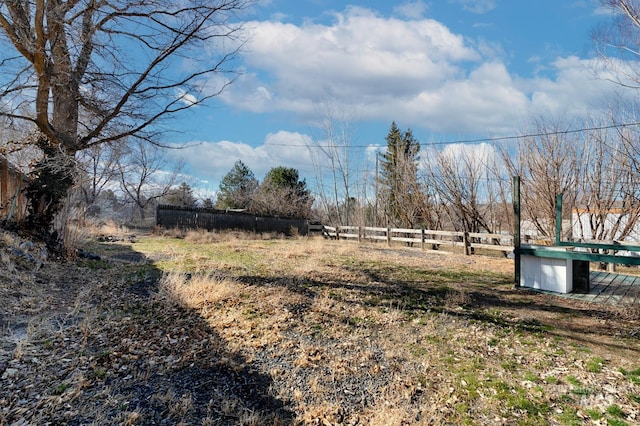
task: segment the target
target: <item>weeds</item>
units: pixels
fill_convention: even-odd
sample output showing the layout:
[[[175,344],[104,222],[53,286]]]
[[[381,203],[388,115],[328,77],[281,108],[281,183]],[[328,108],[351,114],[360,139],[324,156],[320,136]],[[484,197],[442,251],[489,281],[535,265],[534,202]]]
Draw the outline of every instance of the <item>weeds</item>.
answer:
[[[579,307],[556,306],[554,298],[512,290],[510,263],[503,259],[461,258],[360,245],[305,238],[265,240],[246,235],[174,231],[170,237],[155,236],[140,238],[134,247],[154,263],[122,268],[84,268],[82,273],[114,276],[108,285],[93,283],[80,293],[73,314],[88,317],[76,322],[73,336],[65,323],[49,334],[29,330],[28,338],[14,348],[13,361],[22,365],[32,363],[34,345],[40,345],[52,361],[64,346],[76,356],[69,365],[56,371],[77,371],[77,377],[56,376],[45,388],[72,407],[93,403],[96,411],[114,406],[111,418],[95,416],[94,423],[249,424],[531,424],[601,422],[624,424],[637,409],[639,370],[618,369],[636,362],[637,344],[627,342],[627,352],[617,355],[608,345],[612,336],[600,334],[589,327],[598,323],[591,311],[583,313]],[[22,410],[7,392],[0,396],[0,404],[14,404],[5,410]],[[161,277],[158,287],[140,287],[154,277]],[[272,398],[262,405],[256,402],[267,395]],[[504,267],[504,274],[486,270]],[[95,391],[93,399],[80,395]]]

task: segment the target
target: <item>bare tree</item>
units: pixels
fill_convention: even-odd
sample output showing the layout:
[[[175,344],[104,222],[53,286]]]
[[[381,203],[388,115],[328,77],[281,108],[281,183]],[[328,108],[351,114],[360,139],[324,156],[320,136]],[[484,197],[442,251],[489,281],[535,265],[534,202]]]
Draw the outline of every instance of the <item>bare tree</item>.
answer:
[[[48,234],[52,220],[73,180],[71,173],[77,151],[127,138],[154,143],[160,142],[160,121],[219,94],[230,80],[224,79],[212,88],[210,77],[228,72],[225,68],[241,46],[241,25],[233,22],[234,15],[253,0],[186,0],[175,2],[156,0],[91,0],[81,1],[39,0],[0,0],[0,115],[33,123],[42,134],[32,143],[43,151],[44,158],[34,169],[34,184],[29,193],[32,201],[31,225]]]
[[[523,181],[521,192],[522,198],[522,212],[538,233],[547,238],[555,238],[556,198],[558,194],[563,194],[566,213],[570,212],[576,202],[577,192],[577,185],[584,161],[582,146],[582,142],[576,133],[568,133],[557,124],[551,124],[543,120],[539,120],[534,125],[533,131],[529,132],[530,136],[522,137],[519,142],[515,159],[507,149],[503,150],[503,158],[508,169],[513,176],[517,175],[522,177]]]
[[[604,74],[606,78],[626,87],[640,88],[640,71],[637,66],[629,65],[637,62],[640,55],[640,3],[636,0],[600,0],[602,5],[612,11],[612,21],[602,25],[594,31],[593,38],[597,49],[605,64],[605,68],[608,73]]]
[[[77,158],[81,172],[79,177],[76,178],[82,198],[85,207],[90,207],[97,201],[104,189],[113,186],[117,186],[119,181],[118,170],[118,161],[126,152],[126,147],[123,143],[119,142],[110,144],[98,145],[93,146],[78,153]]]
[[[495,179],[492,174],[493,150],[485,143],[477,147],[450,146],[439,152],[432,150],[429,154],[429,160],[425,164],[427,185],[435,190],[438,198],[445,207],[454,229],[471,232],[478,232],[483,231],[492,232],[496,231],[495,208],[496,199],[495,188]]]
[[[580,190],[576,212],[578,237],[588,240],[622,240],[631,235],[640,219],[640,181],[638,177],[638,133],[636,128],[618,126],[610,129],[595,125],[585,136],[585,163],[583,176],[580,180]]]
[[[331,104],[325,104],[322,114],[321,126],[323,131],[322,137],[310,149],[315,172],[316,186],[316,191],[325,214],[330,222],[339,225],[350,225],[352,221],[353,207],[352,197],[354,192],[352,178],[353,172],[349,157],[353,136],[353,131],[348,114],[340,112]]]
[[[167,195],[176,182],[180,171],[180,164],[174,164],[172,169],[161,147],[147,144],[139,140],[134,140],[120,157],[117,162],[117,167],[120,187],[127,199],[137,207],[142,222],[146,219],[145,210],[152,205],[158,200]]]

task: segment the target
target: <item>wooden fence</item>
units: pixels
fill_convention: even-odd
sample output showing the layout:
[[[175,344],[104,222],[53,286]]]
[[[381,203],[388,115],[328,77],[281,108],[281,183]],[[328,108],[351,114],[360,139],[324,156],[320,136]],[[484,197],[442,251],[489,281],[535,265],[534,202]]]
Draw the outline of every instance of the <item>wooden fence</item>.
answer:
[[[260,233],[275,232],[290,235],[296,233],[300,235],[307,235],[308,221],[302,218],[285,218],[265,216],[259,216],[247,213],[201,208],[182,207],[163,205],[159,205],[156,211],[156,222],[158,226],[169,228],[215,230],[223,230],[234,229]]]
[[[0,220],[5,220],[19,222],[27,215],[27,205],[22,191],[28,183],[28,178],[9,162],[6,157],[0,155]]]
[[[513,235],[507,234],[478,233],[419,229],[411,229],[353,226],[341,226],[335,227],[318,225],[309,227],[309,231],[320,230],[325,237],[341,240],[374,241],[386,242],[388,246],[395,242],[399,242],[423,249],[429,248],[434,250],[438,250],[449,247],[463,250],[465,254],[470,255],[475,253],[475,249],[482,249],[502,252],[506,255],[513,252],[514,248]]]

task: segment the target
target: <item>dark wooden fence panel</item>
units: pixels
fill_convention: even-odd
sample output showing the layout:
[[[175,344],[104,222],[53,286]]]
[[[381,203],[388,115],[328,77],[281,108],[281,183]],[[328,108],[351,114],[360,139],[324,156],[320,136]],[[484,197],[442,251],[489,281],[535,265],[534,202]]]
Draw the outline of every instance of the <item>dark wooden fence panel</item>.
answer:
[[[302,235],[306,235],[308,231],[308,220],[301,218],[285,218],[260,216],[238,212],[230,212],[218,210],[199,208],[187,208],[162,205],[157,208],[156,222],[158,226],[169,228],[215,230],[222,230],[235,229],[261,233],[276,232],[288,235],[295,233]]]
[[[0,156],[0,220],[6,220],[18,222],[25,218],[27,213],[27,204],[22,191],[26,186],[28,182],[27,177],[20,172],[17,168],[10,164],[6,157]]]

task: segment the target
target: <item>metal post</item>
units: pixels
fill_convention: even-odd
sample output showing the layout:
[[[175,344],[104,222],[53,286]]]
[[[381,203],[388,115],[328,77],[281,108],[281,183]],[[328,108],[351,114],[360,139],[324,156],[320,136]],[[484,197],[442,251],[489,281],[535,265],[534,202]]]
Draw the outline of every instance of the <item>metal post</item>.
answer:
[[[555,228],[556,230],[555,241],[555,245],[560,245],[561,240],[562,228],[562,212],[563,194],[557,194],[556,201],[556,224]]]
[[[520,188],[520,176],[513,176],[513,201],[514,223],[514,235],[513,239],[514,247],[514,273],[515,287],[520,287],[521,269],[520,259],[521,231],[521,211]]]

